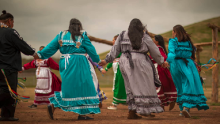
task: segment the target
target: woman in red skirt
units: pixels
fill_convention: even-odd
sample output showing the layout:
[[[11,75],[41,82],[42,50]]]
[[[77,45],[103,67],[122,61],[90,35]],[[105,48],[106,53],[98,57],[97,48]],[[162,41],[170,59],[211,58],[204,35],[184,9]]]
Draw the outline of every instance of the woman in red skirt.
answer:
[[[151,58],[154,64],[157,69],[159,78],[161,82],[162,86],[158,88],[157,87],[158,97],[161,101],[161,105],[163,108],[164,110],[164,106],[166,106],[170,105],[169,110],[172,110],[174,108],[176,99],[177,97],[177,93],[176,88],[173,81],[169,70],[167,69],[169,68],[164,68],[159,65]],[[155,35],[154,42],[157,46],[158,47],[161,54],[164,58],[164,61],[166,61],[167,57],[167,53],[164,42],[163,37],[160,35]]]
[[[37,105],[41,105],[46,104],[44,105],[49,105],[50,103],[48,98],[53,97],[54,95],[54,91],[60,91],[61,89],[61,80],[49,69],[51,68],[55,70],[59,70],[59,65],[51,58],[49,58],[44,60],[40,59],[34,60],[26,64],[25,63],[21,70],[26,70],[32,68],[37,68],[36,73],[37,82],[35,92],[35,96],[34,103],[30,106],[27,107],[32,108],[37,108]],[[41,50],[45,47],[41,45],[40,50]]]

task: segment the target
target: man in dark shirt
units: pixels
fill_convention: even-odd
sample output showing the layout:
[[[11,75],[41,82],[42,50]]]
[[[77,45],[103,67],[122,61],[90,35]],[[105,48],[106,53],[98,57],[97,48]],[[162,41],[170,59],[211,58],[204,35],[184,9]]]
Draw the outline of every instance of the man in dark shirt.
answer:
[[[12,14],[8,13],[5,12],[7,11],[2,11],[3,13],[0,17],[0,70],[0,100],[1,116],[0,121],[17,121],[18,119],[14,117],[15,110],[16,104],[15,105],[16,99],[12,97],[9,91],[9,86],[8,88],[7,82],[8,80],[9,85],[13,91],[17,92],[18,75],[18,71],[22,71],[21,54],[20,52],[24,53],[25,55],[29,55],[36,56],[36,54],[34,50],[24,41],[23,40],[15,29],[12,29],[14,25],[14,18]]]

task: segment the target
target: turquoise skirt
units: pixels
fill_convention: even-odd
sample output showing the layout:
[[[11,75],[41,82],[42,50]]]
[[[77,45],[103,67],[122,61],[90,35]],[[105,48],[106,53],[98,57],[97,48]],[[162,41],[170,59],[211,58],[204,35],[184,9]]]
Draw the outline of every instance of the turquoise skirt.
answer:
[[[204,97],[204,93],[202,85],[199,74],[193,60],[189,59],[186,59],[189,61],[187,66],[182,59],[179,60],[176,60],[170,64],[170,71],[175,85],[177,90],[177,95],[178,95],[176,103],[177,102],[180,106],[180,110],[184,109],[183,108],[183,107],[190,108],[197,108],[198,110],[202,110],[202,109],[206,110],[210,108],[208,106],[206,103],[207,100],[205,96]]]
[[[67,58],[61,58],[59,64],[60,70],[60,74],[62,79],[61,92],[55,92],[55,96],[50,98],[49,99],[51,104],[54,104],[54,107],[58,107],[62,109],[64,111],[77,113],[81,115],[92,114],[96,114],[100,113],[99,102],[99,98],[96,91],[91,74],[90,70],[90,66],[87,59],[84,55],[77,55],[73,54],[75,55],[70,55],[70,58],[66,59]]]

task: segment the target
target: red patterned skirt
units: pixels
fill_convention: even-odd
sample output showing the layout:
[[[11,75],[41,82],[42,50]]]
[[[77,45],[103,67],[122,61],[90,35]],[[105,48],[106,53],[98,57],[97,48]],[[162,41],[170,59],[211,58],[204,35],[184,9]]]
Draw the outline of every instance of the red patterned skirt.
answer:
[[[160,91],[156,94],[158,94],[158,97],[161,101],[161,106],[168,106],[169,104],[170,103],[176,101],[177,97],[177,93],[176,88],[172,79],[170,71],[166,68],[162,68],[159,64],[157,68],[158,72],[159,78],[161,82],[162,86],[158,89],[156,90]]]

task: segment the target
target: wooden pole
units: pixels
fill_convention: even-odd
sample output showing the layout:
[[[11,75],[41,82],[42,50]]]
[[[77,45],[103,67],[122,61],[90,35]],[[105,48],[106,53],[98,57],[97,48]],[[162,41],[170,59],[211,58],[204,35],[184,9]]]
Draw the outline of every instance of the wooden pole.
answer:
[[[209,23],[208,26],[209,28],[216,29],[217,27],[217,32],[220,32],[220,27],[214,24]]]
[[[217,103],[218,101],[218,65],[212,69],[212,80],[213,78],[212,85],[212,102],[213,102]],[[213,41],[212,48],[212,54],[213,58],[217,60],[218,62],[218,27],[214,27],[213,29],[212,27],[212,43]]]
[[[89,35],[88,37],[91,41],[95,41],[96,42],[105,44],[113,46],[111,45],[113,45],[112,41],[107,40],[99,38]],[[154,37],[156,34],[149,32],[148,32],[150,37],[153,38],[154,38]],[[163,37],[164,41],[168,43],[169,39],[165,37]]]
[[[200,46],[195,46],[197,47],[196,54],[196,61],[199,65],[200,61],[200,52],[202,51],[202,47]]]
[[[114,42],[103,39],[97,38],[92,36],[88,36],[88,38],[92,41],[93,41],[105,44],[113,46],[112,45],[114,44],[112,43]]]

